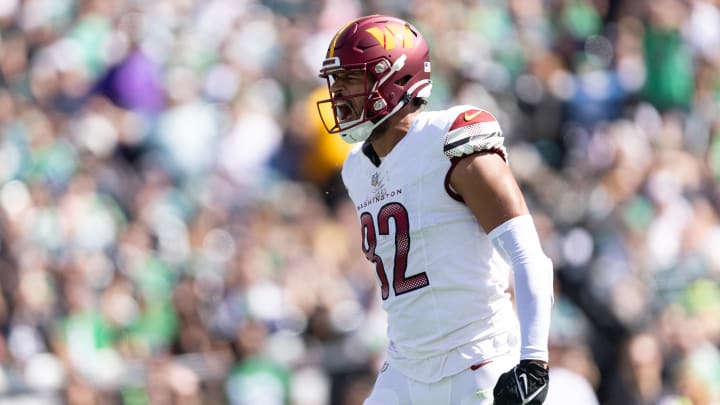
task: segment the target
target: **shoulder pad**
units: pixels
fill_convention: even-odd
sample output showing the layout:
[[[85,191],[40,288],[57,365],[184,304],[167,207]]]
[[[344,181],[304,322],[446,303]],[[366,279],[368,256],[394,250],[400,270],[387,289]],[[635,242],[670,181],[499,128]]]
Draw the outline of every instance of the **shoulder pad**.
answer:
[[[470,108],[459,114],[452,123],[446,135],[444,145],[444,153],[449,158],[459,157],[479,152],[488,151],[492,151],[498,153],[507,161],[506,151],[503,145],[504,140],[501,129],[499,124],[493,115],[485,110],[474,108]]]

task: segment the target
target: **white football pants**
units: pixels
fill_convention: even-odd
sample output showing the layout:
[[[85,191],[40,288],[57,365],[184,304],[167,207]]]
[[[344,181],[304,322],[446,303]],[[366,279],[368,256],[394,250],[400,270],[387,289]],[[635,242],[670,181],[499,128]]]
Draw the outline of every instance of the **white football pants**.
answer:
[[[518,362],[518,355],[514,353],[494,358],[475,370],[469,368],[463,372],[445,378],[435,383],[424,383],[407,378],[392,367],[386,363],[379,373],[373,389],[369,397],[365,400],[363,405],[493,405],[493,389],[500,375],[515,366]]]

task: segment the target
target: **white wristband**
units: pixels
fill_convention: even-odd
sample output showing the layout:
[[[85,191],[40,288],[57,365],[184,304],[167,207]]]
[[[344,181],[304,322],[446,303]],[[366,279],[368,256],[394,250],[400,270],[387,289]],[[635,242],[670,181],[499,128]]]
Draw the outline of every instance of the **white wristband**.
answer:
[[[492,230],[488,235],[495,247],[506,261],[512,266],[514,277],[515,300],[521,331],[521,359],[531,359],[548,361],[548,337],[549,333],[551,309],[553,301],[553,266],[551,260],[544,254],[531,215],[523,215],[511,219]]]

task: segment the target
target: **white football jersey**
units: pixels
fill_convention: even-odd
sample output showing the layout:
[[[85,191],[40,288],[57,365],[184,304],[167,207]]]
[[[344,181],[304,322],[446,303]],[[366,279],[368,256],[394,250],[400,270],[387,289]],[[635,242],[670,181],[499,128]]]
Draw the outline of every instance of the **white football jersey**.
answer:
[[[365,256],[374,264],[380,282],[383,307],[388,313],[388,361],[404,374],[418,381],[434,382],[459,372],[474,364],[517,349],[519,337],[517,320],[507,291],[509,267],[496,250],[470,210],[449,187],[449,175],[453,158],[485,150],[493,150],[506,158],[500,126],[489,112],[470,106],[458,106],[447,110],[421,113],[414,119],[408,132],[385,158],[380,160],[368,144],[358,145],[348,157],[342,171],[343,180],[356,207],[360,221]]]

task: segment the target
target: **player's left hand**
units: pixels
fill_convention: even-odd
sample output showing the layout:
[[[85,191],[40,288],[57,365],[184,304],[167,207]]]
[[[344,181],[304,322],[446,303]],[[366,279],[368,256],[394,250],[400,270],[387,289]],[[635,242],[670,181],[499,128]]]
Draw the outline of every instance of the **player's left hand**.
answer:
[[[494,405],[541,405],[544,401],[547,395],[549,384],[549,378],[547,365],[545,362],[534,360],[521,360],[519,364],[512,369],[500,376],[494,388]]]

